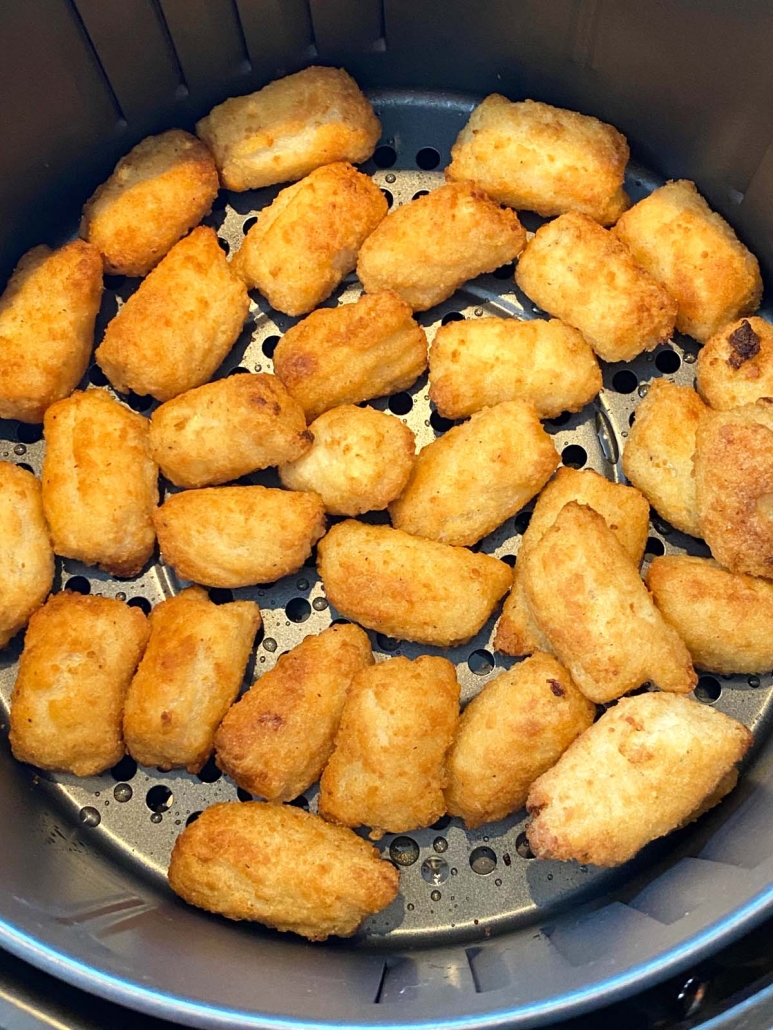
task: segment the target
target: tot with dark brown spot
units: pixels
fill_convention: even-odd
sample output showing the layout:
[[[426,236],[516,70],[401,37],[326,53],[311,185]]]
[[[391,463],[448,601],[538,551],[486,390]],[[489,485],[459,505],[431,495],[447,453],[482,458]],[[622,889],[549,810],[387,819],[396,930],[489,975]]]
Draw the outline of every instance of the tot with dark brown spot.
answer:
[[[773,397],[773,326],[761,318],[753,316],[730,323],[709,339],[698,355],[696,370],[696,386],[706,403],[715,410],[726,410],[754,403],[766,397]]]
[[[453,665],[445,658],[424,656],[413,661],[398,656],[358,672],[351,683],[333,753],[320,781],[319,812],[326,819],[352,827],[362,825],[371,826],[371,837],[378,838],[385,832],[401,832],[430,825],[445,813],[446,757],[457,724],[460,690]]]
[[[252,687],[227,713],[215,737],[217,765],[242,788],[271,802],[291,801],[318,780],[333,750],[333,745],[352,678],[359,671],[374,663],[367,633],[353,624],[333,625],[317,635],[309,635],[301,643],[279,658],[275,666],[257,680]]]
[[[399,873],[390,862],[382,860],[377,850],[348,829],[325,822],[317,816],[294,807],[237,801],[213,805],[180,834],[173,849],[168,872],[169,886],[188,903],[234,920],[250,920],[318,942],[332,936],[351,937],[364,918],[387,907],[398,894]]]

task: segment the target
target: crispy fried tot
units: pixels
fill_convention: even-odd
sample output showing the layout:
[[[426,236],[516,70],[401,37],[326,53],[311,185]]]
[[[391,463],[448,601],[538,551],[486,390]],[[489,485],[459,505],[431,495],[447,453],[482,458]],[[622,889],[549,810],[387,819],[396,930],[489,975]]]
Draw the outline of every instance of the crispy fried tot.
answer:
[[[602,386],[601,371],[593,351],[580,332],[557,319],[525,321],[492,317],[475,320],[453,321],[438,329],[429,351],[430,397],[443,417],[451,419],[466,417],[486,406],[513,400],[532,401],[541,419],[556,417],[564,411],[578,411],[594,398]]]
[[[381,126],[371,107],[354,80],[342,69],[314,66],[274,81],[255,93],[226,100],[197,123],[196,132],[212,149],[224,188],[241,191],[300,179],[318,167],[337,161],[364,162],[372,155],[381,132]]]
[[[78,239],[54,251],[45,246],[34,247],[21,258],[0,300],[0,418],[17,419],[26,423],[41,423],[47,407],[73,392],[86,370],[93,343],[95,317],[99,309],[103,285],[101,259],[97,248]]]
[[[365,917],[386,908],[398,894],[399,873],[390,862],[381,860],[378,851],[347,828],[333,825],[295,807],[236,801],[212,805],[180,834],[173,849],[168,873],[170,887],[187,902],[234,920],[251,920],[319,942],[331,935],[351,936]]]
[[[726,410],[754,403],[765,397],[773,397],[773,326],[761,318],[753,317],[733,321],[713,335],[699,351],[696,367],[696,386],[704,401],[714,410]]]
[[[352,404],[409,388],[427,367],[427,344],[425,332],[412,318],[411,308],[392,291],[384,291],[332,309],[323,307],[289,329],[276,346],[273,359],[275,372],[291,395],[301,404],[309,422],[330,409],[342,404]]]
[[[466,281],[484,272],[490,272],[518,256],[526,244],[526,234],[515,212],[499,207],[474,182],[448,183],[426,195],[394,209],[361,247],[356,273],[368,294],[388,289],[396,291],[415,311],[423,311],[449,297]]]
[[[382,510],[402,492],[409,478],[415,458],[415,438],[410,428],[393,415],[354,405],[342,405],[320,415],[308,428],[314,442],[310,450],[298,459],[280,467],[279,473],[282,484],[290,489],[313,491],[321,496],[327,512],[331,514],[355,516],[371,510]]]
[[[610,701],[650,680],[664,690],[687,694],[698,683],[686,646],[673,628],[661,617],[639,575],[638,569],[601,514],[574,501],[567,504],[521,564],[525,596],[533,620],[584,695],[597,703]]]
[[[448,758],[448,784],[445,791],[448,813],[463,818],[467,827],[473,829],[485,823],[502,819],[524,806],[531,783],[553,766],[571,742],[593,723],[597,707],[583,696],[561,664],[552,656],[539,652],[511,669],[498,673],[468,705],[461,717]]]
[[[676,630],[685,642],[697,667],[719,674],[768,672],[773,666],[773,584],[763,579],[727,571],[711,560],[685,555],[670,555],[654,559],[647,574],[646,582],[662,615]]]
[[[149,626],[142,611],[119,600],[64,591],[51,597],[30,619],[10,706],[10,741],[14,757],[42,768],[67,771],[83,777],[98,774],[116,763],[125,753],[121,724],[124,697],[147,640]]]
[[[152,555],[155,541],[152,513],[158,501],[158,470],[150,455],[147,419],[124,406],[102,390],[79,391],[50,407],[45,415],[44,432],[46,446],[42,469],[42,501],[55,553],[101,567],[117,576],[130,577],[137,575]]]
[[[172,129],[162,134],[145,138],[119,161],[109,179],[98,188],[84,207],[80,230],[81,237],[99,248],[107,275],[145,276],[183,236],[209,213],[219,188],[217,169],[207,147],[192,135],[180,129]]]
[[[371,826],[371,837],[378,838],[385,832],[400,832],[430,825],[445,813],[446,758],[458,720],[460,690],[453,665],[446,658],[423,656],[413,661],[403,657],[389,659],[355,674],[350,687],[333,752],[320,781],[319,812],[324,818],[348,826]]]
[[[629,481],[642,492],[662,518],[684,533],[699,537],[701,533],[697,512],[695,479],[693,465],[698,427],[708,410],[692,387],[677,385],[666,380],[653,380],[645,397],[637,406],[635,419],[623,452],[623,470]]]
[[[153,516],[162,557],[181,577],[207,586],[231,588],[273,582],[300,569],[311,553],[312,546],[325,533],[325,519],[322,501],[316,494],[287,491],[259,486],[230,486],[182,492],[167,498]]]
[[[374,181],[349,164],[337,163],[318,168],[301,181],[282,190],[270,206],[259,213],[257,223],[249,230],[232,262],[232,270],[251,288],[258,288],[273,308],[290,315],[302,315],[311,311],[329,296],[347,274],[354,269],[361,246],[385,216],[388,209],[386,199]]]
[[[311,447],[312,437],[306,428],[305,416],[300,406],[287,392],[279,379],[273,375],[258,373],[230,376],[187,392],[161,405],[152,415],[150,425],[150,442],[151,454],[165,476],[180,487],[194,488],[221,484],[260,469],[297,459]]]
[[[531,550],[553,524],[562,508],[571,501],[586,505],[600,514],[637,567],[641,562],[645,550],[649,527],[649,504],[637,489],[612,482],[592,470],[577,470],[563,466],[540,494],[521,543],[511,591],[505,602],[494,640],[495,649],[511,655],[522,655],[550,647],[533,621],[524,592],[521,568]]]
[[[701,533],[716,560],[730,571],[773,579],[773,400],[763,399],[755,404],[724,412],[708,411],[698,427],[694,460],[697,510]]]
[[[238,337],[249,310],[249,298],[242,282],[233,275],[213,229],[200,226],[175,245],[127,301],[109,324],[95,355],[98,363],[116,390],[154,396],[158,401],[165,401],[208,381],[226,356]]]
[[[510,401],[479,411],[467,422],[452,429],[419,451],[408,483],[400,497],[388,506],[393,525],[414,535],[457,546],[472,545],[491,532],[525,505],[545,484],[561,460],[551,438],[543,428],[530,402]]]
[[[593,117],[530,100],[511,102],[502,95],[492,94],[476,107],[451,150],[452,161],[445,173],[448,181],[475,180],[494,200],[520,210],[532,210],[547,218],[573,210],[584,213],[604,225],[614,223],[629,203],[623,188],[624,171],[629,157],[627,141],[617,130]]]
[[[33,474],[4,460],[0,465],[0,649],[4,647],[14,635],[26,625],[31,615],[43,604],[51,590],[54,574],[54,557],[43,510],[40,483]]]
[[[703,343],[730,321],[757,311],[763,293],[758,261],[738,239],[734,231],[722,217],[711,210],[692,182],[681,180],[669,182],[636,204],[620,218],[613,230],[616,236],[628,246],[636,261],[665,286],[678,303],[676,328]]]
[[[520,257],[515,276],[517,284],[537,305],[578,329],[602,359],[612,362],[630,360],[671,337],[676,316],[676,302],[659,282],[635,261],[627,247],[617,238],[586,215],[570,212],[540,227]]]
[[[705,800],[716,791],[714,800],[718,800],[735,781],[726,779],[751,745],[752,735],[744,725],[712,708],[683,697],[651,692],[622,700],[572,744],[555,766],[532,785],[526,805],[534,817],[527,829],[530,846],[537,857],[613,866],[626,862],[651,840],[664,836],[706,809]]]
[[[352,676],[374,662],[368,635],[356,625],[333,625],[317,635],[309,635],[298,645],[280,657],[274,667],[256,681],[250,690],[229,710],[215,736],[217,765],[242,788],[271,802],[291,801],[318,780],[331,755]]]
[[[349,520],[333,527],[320,543],[318,550],[318,568],[328,600],[343,615],[366,627],[396,638],[441,646],[450,646],[465,642],[480,630],[511,583],[512,571],[506,564],[486,555],[412,536],[399,530]]]
[[[211,753],[216,729],[239,693],[254,639],[261,622],[259,606],[253,601],[237,601],[221,605],[214,604],[202,588],[191,587],[155,606],[149,617],[150,634],[146,651],[128,690],[123,717],[123,730],[128,752],[141,764],[166,770],[181,767],[194,774],[200,770]]]

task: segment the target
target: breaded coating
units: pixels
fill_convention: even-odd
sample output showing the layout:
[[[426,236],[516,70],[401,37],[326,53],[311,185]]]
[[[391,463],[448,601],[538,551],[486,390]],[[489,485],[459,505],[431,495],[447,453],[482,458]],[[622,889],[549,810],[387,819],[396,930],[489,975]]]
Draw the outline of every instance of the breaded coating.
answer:
[[[630,251],[617,237],[586,215],[570,212],[539,228],[521,256],[515,274],[517,285],[540,307],[577,328],[601,358],[608,362],[627,361],[669,339],[673,332],[677,308],[676,302],[661,283],[635,261]]]
[[[96,775],[115,764],[125,753],[121,724],[124,698],[148,637],[148,623],[142,611],[115,599],[64,592],[52,596],[30,619],[10,706],[10,743],[15,758],[42,768],[63,771],[82,776]]]
[[[103,390],[79,391],[49,407],[44,420],[45,451],[42,469],[42,502],[55,553],[100,567],[120,577],[136,576],[152,555],[155,541],[152,514],[158,502],[158,470],[150,455],[148,420],[117,401]]]
[[[363,245],[357,265],[357,274],[368,294],[387,289],[395,290],[416,312],[426,310],[449,297],[465,282],[485,272],[490,272],[519,256],[526,243],[526,234],[514,211],[502,208],[473,182],[448,183],[428,194],[394,209]]]
[[[322,501],[316,494],[287,491],[255,485],[207,488],[179,493],[169,497],[153,516],[162,557],[181,577],[207,586],[232,588],[273,582],[300,569],[310,554],[313,546],[325,532],[325,517]]]
[[[658,379],[652,382],[645,397],[636,408],[636,416],[625,445],[622,462],[624,472],[629,481],[640,490],[662,518],[684,533],[697,537],[702,536],[697,514],[695,478],[693,464],[698,427],[708,410],[693,388]]]
[[[597,707],[582,695],[561,664],[548,654],[539,652],[511,669],[500,673],[470,702],[461,717],[448,758],[448,784],[445,791],[448,813],[462,818],[468,828],[474,829],[484,823],[499,820],[523,807],[531,784],[556,763],[571,742],[593,723]]]
[[[686,646],[673,628],[661,617],[639,575],[638,569],[601,514],[574,501],[567,504],[521,564],[525,596],[533,620],[584,695],[597,703],[609,702],[650,680],[664,690],[687,694],[698,682]]]
[[[424,329],[413,320],[411,308],[392,291],[361,296],[356,302],[317,310],[288,330],[276,346],[273,359],[275,372],[291,395],[301,404],[309,422],[330,409],[342,404],[352,404],[408,389],[427,367],[427,342]]]
[[[720,215],[712,211],[691,180],[670,181],[636,204],[620,218],[614,229],[614,234],[628,246],[636,261],[665,286],[678,303],[676,328],[703,343],[729,322],[758,310],[762,293],[762,283],[758,261],[738,239],[734,231]]]
[[[283,485],[291,489],[312,491],[320,494],[328,514],[355,516],[371,510],[382,510],[402,492],[409,478],[415,458],[415,439],[412,430],[395,416],[372,409],[347,404],[332,409],[319,416],[308,428],[314,443],[302,457],[280,467],[279,474]]]
[[[732,322],[711,337],[699,352],[696,367],[696,387],[707,404],[715,410],[726,410],[754,403],[765,397],[773,397],[773,326],[761,318],[753,316]]]
[[[310,312],[329,296],[355,266],[360,247],[387,214],[388,206],[383,193],[373,180],[347,163],[335,163],[316,169],[300,182],[283,189],[270,206],[258,214],[256,224],[249,230],[232,262],[232,269],[250,289],[257,288],[276,310],[295,316]]]
[[[0,464],[0,648],[4,647],[14,635],[26,625],[31,615],[43,604],[51,590],[54,573],[54,557],[43,510],[40,483],[34,474],[3,460]]]
[[[215,737],[217,765],[242,788],[271,802],[291,801],[318,780],[332,753],[346,698],[353,676],[374,662],[367,633],[353,624],[331,625],[319,635],[309,635],[301,643],[279,658],[276,665],[256,682],[227,713]]]
[[[221,484],[255,471],[296,459],[309,450],[312,441],[301,406],[288,394],[278,377],[265,373],[234,375],[193,389],[161,405],[152,415],[150,425],[150,442],[151,454],[165,476],[179,487],[192,488]]]
[[[697,667],[719,674],[768,672],[773,666],[773,584],[763,579],[727,571],[712,560],[684,555],[670,555],[654,559],[647,574],[646,582],[662,615],[674,627],[685,642]]]
[[[300,179],[316,168],[336,161],[364,162],[372,155],[381,133],[381,126],[371,106],[352,78],[342,69],[314,66],[274,81],[255,93],[226,100],[197,123],[196,132],[209,146],[215,157],[223,186],[231,190],[242,191]]]
[[[351,683],[333,753],[320,780],[319,812],[324,818],[348,826],[369,825],[373,837],[429,826],[445,813],[446,757],[458,722],[460,689],[453,664],[442,657],[422,656],[413,661],[403,657],[389,659],[357,673]]]
[[[235,801],[210,806],[179,835],[172,852],[168,875],[171,888],[189,903],[234,920],[253,920],[282,931],[293,932],[314,941],[322,941],[331,935],[350,937],[364,918],[387,907],[397,895],[400,875],[391,863],[381,859],[377,850],[349,829],[328,823],[315,815],[295,807]]]
[[[533,403],[540,418],[553,418],[565,411],[578,411],[593,399],[602,387],[601,372],[594,352],[580,332],[557,319],[523,321],[513,318],[490,317],[475,320],[453,321],[438,329],[429,351],[429,396],[442,416],[451,420],[466,417],[486,406],[513,400],[525,400]]]
[[[649,529],[649,504],[637,489],[610,481],[593,470],[578,470],[562,466],[540,495],[522,540],[514,573],[513,586],[505,602],[493,645],[498,651],[517,656],[550,647],[533,620],[524,591],[522,567],[531,550],[554,523],[560,511],[572,500],[588,506],[600,514],[637,567],[643,558]]]
[[[630,202],[623,189],[624,172],[630,154],[626,138],[611,126],[592,117],[531,100],[513,102],[498,94],[492,94],[476,107],[451,150],[452,161],[445,173],[448,181],[475,180],[494,200],[520,210],[532,210],[547,218],[573,210],[586,214],[605,226],[614,223]]]
[[[0,418],[17,419],[26,423],[41,423],[47,407],[73,392],[86,371],[93,344],[95,318],[99,309],[103,287],[101,258],[97,248],[77,239],[56,250],[43,246],[34,247],[21,258],[0,300]]]
[[[698,429],[694,460],[697,510],[701,533],[716,560],[730,571],[773,579],[773,400],[766,398],[756,403],[726,412],[707,412]]]
[[[108,180],[99,187],[84,207],[79,234],[100,249],[106,274],[134,276],[145,276],[182,237],[209,213],[219,189],[217,169],[208,148],[194,136],[180,129],[171,129],[159,135],[147,137],[120,160]]]
[[[96,360],[116,390],[152,396],[159,401],[166,401],[209,380],[238,338],[249,309],[249,297],[243,284],[232,272],[213,229],[200,226],[175,245],[143,282],[108,325],[102,342],[96,352]]]
[[[481,629],[512,582],[512,571],[505,563],[486,555],[412,536],[399,530],[349,520],[331,528],[318,547],[318,568],[328,600],[344,616],[387,636],[440,646],[451,646],[466,642]]]
[[[260,607],[253,601],[239,601],[218,605],[209,600],[207,592],[198,587],[191,587],[157,605],[149,616],[150,634],[146,651],[128,690],[123,719],[123,730],[128,752],[141,764],[167,770],[184,766],[190,774],[199,772],[213,750],[215,731],[239,692],[256,633],[261,623]]]
[[[390,504],[389,511],[394,527],[412,534],[456,546],[472,546],[522,508],[547,482],[560,461],[551,436],[544,430],[531,403],[523,401],[509,401],[478,411],[469,421],[453,428],[423,448],[417,456],[408,484],[399,498]]]
[[[527,830],[530,847],[537,857],[614,867],[629,860],[650,841],[663,836],[705,811],[710,794],[717,801],[735,781],[729,775],[753,742],[748,728],[713,708],[686,698],[663,693],[650,692],[620,701],[568,748],[557,764],[532,786],[526,805],[534,817]]]

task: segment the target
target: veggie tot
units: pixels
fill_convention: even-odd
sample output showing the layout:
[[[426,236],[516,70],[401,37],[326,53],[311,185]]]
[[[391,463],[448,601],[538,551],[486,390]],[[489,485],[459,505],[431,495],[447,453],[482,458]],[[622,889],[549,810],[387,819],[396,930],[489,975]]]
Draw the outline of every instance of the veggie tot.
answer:
[[[196,388],[169,401],[157,408],[150,420],[150,451],[165,476],[178,486],[188,488],[219,485],[257,470],[297,459],[311,447],[312,437],[307,430],[303,409],[289,396],[278,377],[264,373],[236,375]]]
[[[237,340],[249,310],[249,298],[242,282],[233,274],[212,228],[200,226],[175,245],[143,282],[108,325],[96,355],[97,362],[116,390],[151,396],[160,401],[166,401],[209,380]]]
[[[669,182],[636,204],[619,219],[613,232],[630,250],[635,260],[665,286],[678,303],[676,328],[703,343],[730,321],[757,311],[761,299],[762,283],[758,261],[738,239],[734,231],[722,217],[711,210],[692,182],[682,180]]]
[[[26,423],[41,423],[50,404],[70,395],[85,373],[93,344],[95,319],[99,309],[103,287],[101,258],[97,248],[79,239],[53,251],[45,246],[34,247],[21,258],[0,300],[0,347],[3,357],[0,367],[0,418],[17,419]]]
[[[81,236],[97,247],[102,256],[106,273],[114,275],[145,276],[182,237],[209,213],[219,188],[217,169],[207,147],[192,135],[180,129],[172,129],[159,135],[147,137],[120,160],[109,179],[99,187],[85,205],[80,230]]]
[[[258,679],[249,691],[228,711],[215,737],[217,765],[240,787],[271,802],[291,801],[318,780],[333,751],[333,744],[353,676],[374,662],[368,635],[354,624],[333,625],[317,635],[309,635],[297,646],[281,656],[274,667]]]
[[[426,195],[394,209],[362,246],[357,264],[357,274],[367,293],[393,289],[416,311],[424,311],[449,297],[466,281],[484,272],[490,272],[518,256],[526,244],[526,234],[515,212],[500,207],[476,184],[468,182],[446,184]]]
[[[654,559],[647,574],[646,582],[662,615],[684,640],[697,667],[719,674],[768,672],[773,667],[773,637],[769,629],[773,623],[773,584],[766,580],[727,571],[711,560],[684,555],[670,555]]]
[[[694,461],[697,511],[701,532],[715,559],[730,571],[773,579],[773,401],[767,398],[755,404],[724,412],[708,412],[698,428]]]
[[[446,757],[457,724],[460,690],[453,665],[445,658],[424,656],[412,661],[399,656],[358,672],[353,678],[332,755],[320,781],[319,812],[326,819],[349,826],[371,826],[371,837],[378,839],[385,832],[400,832],[430,825],[445,813]]]
[[[312,491],[320,494],[328,514],[355,516],[371,510],[382,510],[402,492],[409,478],[415,459],[415,440],[413,432],[396,417],[370,408],[360,408],[355,405],[341,405],[322,414],[308,428],[314,442],[310,449],[298,459],[280,467],[279,473],[282,484],[290,489]]]
[[[604,704],[651,680],[663,690],[687,694],[698,682],[686,647],[674,629],[661,617],[639,575],[637,568],[602,516],[590,508],[571,501],[560,511],[552,527],[547,530],[522,564],[524,591],[531,615],[556,657],[565,665],[577,686],[590,700]]]
[[[274,353],[274,370],[292,397],[302,406],[309,422],[330,409],[343,404],[352,404],[409,388],[427,367],[427,342],[424,330],[413,320],[410,307],[394,293],[389,291],[371,295],[363,295],[358,301],[331,309],[321,308],[288,330],[279,342]]]
[[[534,817],[527,830],[530,847],[538,858],[570,860],[602,866],[615,866],[630,860],[643,846],[690,821],[724,796],[737,781],[735,767],[753,742],[749,729],[715,709],[676,695],[651,692],[621,700],[569,747],[556,765],[532,785],[526,805]]]
[[[43,604],[52,588],[54,573],[54,556],[43,511],[40,483],[32,473],[8,462],[0,462],[0,649],[4,647],[16,633],[26,625],[31,615]]]
[[[449,181],[474,180],[494,199],[518,210],[532,210],[545,217],[559,215],[571,210],[578,211],[605,225],[613,224],[630,203],[623,189],[624,172],[629,156],[627,141],[617,130],[595,118],[530,100],[512,103],[502,95],[492,94],[476,107],[450,152],[452,160],[445,174]]]
[[[380,189],[371,178],[346,163],[335,163],[316,169],[300,182],[283,189],[270,206],[259,213],[257,222],[247,233],[231,267],[250,289],[257,288],[273,308],[290,315],[302,315],[311,311],[329,296],[347,274],[354,269],[361,246],[388,212],[387,202]]]
[[[148,626],[143,612],[115,599],[64,592],[52,596],[30,619],[10,707],[10,743],[15,758],[42,768],[70,772],[78,776],[96,775],[115,764],[125,753],[121,724],[125,695],[148,638]]]
[[[453,545],[472,545],[491,532],[525,505],[545,484],[561,460],[550,437],[543,428],[531,403],[512,401],[483,409],[462,425],[453,428],[419,452],[408,483],[400,497],[389,505],[393,525],[414,535]]]
[[[327,823],[317,816],[294,807],[235,801],[210,806],[179,835],[172,852],[168,875],[170,887],[188,903],[234,920],[251,920],[319,942],[332,936],[350,937],[365,917],[386,908],[397,895],[400,874],[390,862],[381,859],[376,849],[348,829]]]
[[[486,555],[412,536],[399,530],[349,520],[332,527],[318,547],[318,567],[329,602],[344,616],[366,627],[392,637],[441,646],[450,646],[465,642],[480,630],[511,583],[512,571],[506,564]]]
[[[643,493],[662,518],[684,533],[699,537],[701,533],[697,510],[696,485],[693,464],[698,428],[708,410],[692,387],[678,385],[664,380],[654,380],[649,387],[648,393],[636,408],[636,416],[623,452],[623,469],[628,480]]]
[[[524,655],[540,649],[549,649],[549,645],[532,618],[524,590],[522,567],[531,551],[555,521],[561,510],[571,501],[587,506],[600,514],[634,564],[638,567],[644,555],[649,529],[649,504],[636,488],[612,482],[592,470],[577,470],[563,466],[540,494],[522,540],[514,575],[513,586],[505,602],[493,645],[497,650],[513,655]]]
[[[316,494],[286,491],[258,486],[231,486],[182,492],[169,497],[155,512],[153,518],[162,555],[181,577],[207,586],[232,588],[273,582],[300,569],[315,543],[325,533],[325,519],[322,501]]]
[[[565,411],[578,411],[594,398],[602,386],[601,371],[593,351],[580,332],[557,319],[524,321],[513,318],[484,318],[477,320],[453,321],[438,329],[429,351],[430,397],[441,416],[451,419],[467,417],[484,407],[519,399],[533,403],[540,418],[553,418]]]
[[[627,247],[615,236],[586,215],[570,212],[539,228],[521,256],[515,274],[517,285],[540,307],[578,329],[601,358],[610,362],[629,360],[669,339],[673,332],[677,309],[676,302],[658,281],[635,261]]]
[[[42,502],[55,553],[101,567],[117,576],[132,577],[137,575],[152,555],[155,541],[152,514],[158,501],[158,470],[150,455],[147,419],[129,409],[101,390],[79,392],[51,406],[46,413],[44,427],[46,447],[42,469]]]
[[[224,188],[240,191],[301,179],[319,166],[339,161],[364,162],[372,155],[381,133],[381,126],[371,106],[352,78],[342,69],[313,66],[274,81],[255,93],[226,100],[197,123],[196,131],[213,152]]]
[[[127,693],[123,722],[127,751],[141,764],[166,770],[181,767],[194,774],[201,769],[212,751],[215,731],[239,692],[255,636],[261,622],[259,606],[250,600],[217,605],[210,601],[205,591],[198,587],[191,587],[157,605],[149,616],[150,635],[147,648]]]
[[[763,398],[773,396],[773,327],[761,318],[751,317],[734,321],[712,336],[699,352],[696,367],[696,386],[704,401],[714,410],[728,410],[757,402]]]
[[[448,758],[448,784],[445,791],[448,814],[462,817],[467,827],[473,829],[485,823],[500,820],[524,806],[531,784],[556,763],[568,746],[593,723],[597,709],[577,688],[564,668],[551,655],[536,653],[533,657],[494,677],[470,703],[462,714]]]

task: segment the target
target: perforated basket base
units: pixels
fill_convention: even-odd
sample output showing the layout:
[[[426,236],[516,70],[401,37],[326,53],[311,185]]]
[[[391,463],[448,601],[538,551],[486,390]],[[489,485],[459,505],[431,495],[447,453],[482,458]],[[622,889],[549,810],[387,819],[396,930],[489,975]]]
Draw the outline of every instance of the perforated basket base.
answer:
[[[619,888],[671,845],[655,845],[632,866],[613,871],[530,859],[524,835],[524,811],[507,820],[467,832],[456,818],[398,838],[388,834],[377,846],[402,866],[401,894],[394,904],[362,926],[361,943],[376,947],[472,940],[520,925],[540,922],[572,906]],[[127,757],[111,772],[87,779],[29,772],[35,789],[57,797],[63,821],[82,821],[98,843],[161,882],[174,840],[188,820],[211,803],[237,799],[237,788],[210,763],[199,776],[140,769]],[[616,482],[622,479],[620,459],[634,409],[654,377],[692,384],[697,345],[682,337],[626,365],[604,365],[604,388],[596,401],[579,413],[546,423],[566,464],[595,469]],[[451,145],[472,107],[471,100],[447,94],[375,93],[374,102],[385,128],[381,147],[366,167],[395,206],[441,184]],[[213,592],[214,599],[249,598],[260,604],[265,627],[245,678],[245,686],[272,667],[278,656],[340,616],[328,604],[312,561],[301,572],[270,587]],[[512,266],[471,281],[450,300],[417,317],[431,336],[448,319],[497,315],[527,319],[545,316],[514,287]],[[55,585],[124,598],[147,609],[185,586],[158,560],[133,581],[119,581],[76,562],[58,559]],[[444,651],[370,635],[377,658],[441,652],[456,663],[465,703],[513,660],[493,652],[494,618],[468,645]],[[697,697],[744,722],[762,738],[770,722],[770,675],[759,677],[702,677]],[[217,375],[272,370],[273,345],[295,320],[272,311],[256,292],[245,332]],[[271,201],[281,187],[229,195],[205,222],[216,228],[226,250],[236,251],[255,213]],[[421,447],[450,427],[431,409],[425,375],[410,391],[371,402],[376,409],[393,412],[412,428]],[[0,420],[0,457],[40,471],[43,448],[39,428]],[[658,553],[709,554],[704,544],[682,535],[653,516],[645,563]],[[529,516],[524,511],[483,541],[479,550],[514,563]],[[108,278],[96,337],[137,285],[139,281]],[[7,708],[22,642],[20,634],[0,656],[0,695]],[[633,164],[626,186],[635,201],[663,181]],[[331,307],[358,297],[361,287],[352,275],[326,304]],[[83,386],[106,387],[100,369],[91,367]],[[130,404],[147,416],[156,404],[133,396]],[[277,483],[271,472],[245,477],[248,482]],[[315,810],[317,789],[313,787],[300,802]],[[541,220],[526,213],[524,223],[533,231]],[[386,523],[384,512],[369,517]]]

